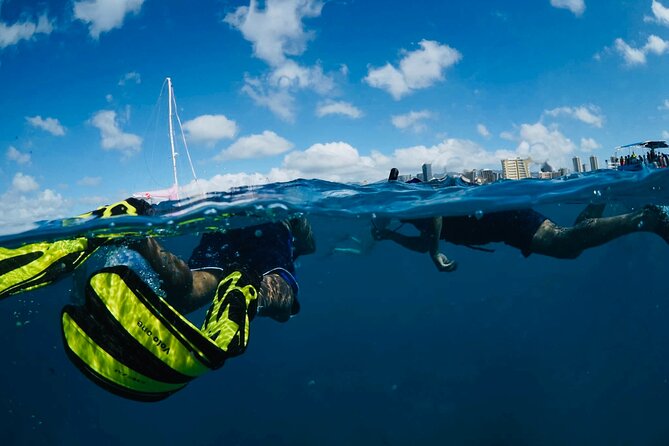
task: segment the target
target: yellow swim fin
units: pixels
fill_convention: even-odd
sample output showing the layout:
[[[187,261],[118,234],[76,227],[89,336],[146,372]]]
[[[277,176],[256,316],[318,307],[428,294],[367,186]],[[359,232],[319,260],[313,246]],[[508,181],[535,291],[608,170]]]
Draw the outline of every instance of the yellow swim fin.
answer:
[[[108,205],[102,206],[93,211],[87,212],[76,217],[79,218],[87,218],[91,217],[96,218],[107,218],[121,216],[152,215],[154,211],[151,205],[147,201],[133,197],[131,197],[124,200]]]
[[[52,242],[37,242],[13,249],[0,247],[0,299],[17,293],[34,289],[52,283],[76,268],[84,261],[99,247],[108,241],[112,236],[90,238],[82,237]],[[75,218],[107,218],[121,216],[152,215],[154,210],[149,203],[141,199],[131,197],[126,199],[81,215]]]
[[[57,280],[67,273],[72,271],[94,252],[98,247],[105,243],[106,239],[91,239],[83,237],[73,239],[50,242],[40,242],[26,245],[13,249],[4,248],[0,247],[0,299],[19,292],[31,290],[48,284]]]
[[[248,343],[248,324],[255,312],[256,290],[245,273],[234,271],[221,281],[203,331],[197,328],[150,288],[139,276],[126,266],[115,266],[100,270],[92,275],[87,284],[85,304],[81,306],[68,305],[63,310],[61,319],[65,349],[71,361],[92,381],[109,391],[123,397],[140,401],[159,401],[186,386],[191,380],[209,371],[221,367],[227,358],[241,354]]]

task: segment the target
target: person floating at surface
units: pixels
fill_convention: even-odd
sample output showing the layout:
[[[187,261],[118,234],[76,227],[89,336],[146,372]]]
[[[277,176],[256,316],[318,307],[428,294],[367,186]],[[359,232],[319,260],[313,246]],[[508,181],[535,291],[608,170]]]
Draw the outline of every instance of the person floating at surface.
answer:
[[[189,313],[211,302],[216,292],[218,284],[232,265],[261,275],[258,292],[258,316],[266,316],[283,323],[300,310],[297,298],[298,286],[294,276],[295,271],[294,262],[299,256],[315,252],[315,243],[311,227],[306,218],[293,218],[279,222],[266,223],[249,227],[205,234],[187,262],[167,251],[154,238],[145,238],[129,246],[144,257],[159,276],[168,301],[181,313]]]
[[[564,259],[572,259],[578,257],[584,250],[604,244],[619,237],[636,232],[654,232],[669,243],[669,216],[660,206],[648,205],[635,212],[609,217],[601,217],[605,205],[589,205],[578,217],[574,226],[568,227],[559,226],[547,217],[532,209],[523,209],[485,213],[480,216],[444,216],[422,219],[413,219],[401,220],[413,225],[421,233],[417,236],[409,236],[384,228],[372,226],[372,236],[377,240],[391,240],[410,250],[422,253],[428,253],[438,270],[444,272],[454,271],[457,267],[457,263],[446,256],[439,248],[440,239],[455,244],[475,247],[495,242],[501,242],[521,250],[522,254],[526,257],[533,253]],[[399,172],[392,168],[389,181],[396,180]]]
[[[221,367],[227,359],[242,354],[248,345],[250,321],[258,315],[284,322],[299,311],[294,261],[300,255],[315,252],[315,245],[309,222],[304,218],[293,218],[282,221],[205,234],[191,257],[190,266],[163,248],[152,238],[129,239],[122,235],[104,236],[98,239],[76,234],[71,240],[33,243],[15,248],[0,248],[0,298],[35,289],[53,283],[76,269],[101,247],[107,245],[131,248],[143,255],[162,281],[160,286],[146,282],[146,271],[134,270],[127,265],[114,263],[90,274],[83,291],[83,303],[66,305],[61,312],[61,325],[65,350],[71,361],[93,382],[118,395],[140,401],[159,401],[183,388],[194,378]],[[127,199],[76,218],[109,218],[119,216],[152,216],[155,209],[143,200]],[[202,328],[195,326],[182,315],[210,303]]]

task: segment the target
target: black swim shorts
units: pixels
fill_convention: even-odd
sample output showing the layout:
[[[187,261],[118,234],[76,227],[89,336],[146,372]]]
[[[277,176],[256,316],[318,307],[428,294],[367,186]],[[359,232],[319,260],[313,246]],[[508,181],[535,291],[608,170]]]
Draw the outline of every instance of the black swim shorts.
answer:
[[[547,217],[531,209],[516,210],[485,213],[478,218],[474,215],[468,216],[445,216],[442,220],[441,239],[452,243],[472,246],[483,245],[494,242],[501,242],[520,249],[523,255],[527,257],[531,254],[531,243],[536,232]]]

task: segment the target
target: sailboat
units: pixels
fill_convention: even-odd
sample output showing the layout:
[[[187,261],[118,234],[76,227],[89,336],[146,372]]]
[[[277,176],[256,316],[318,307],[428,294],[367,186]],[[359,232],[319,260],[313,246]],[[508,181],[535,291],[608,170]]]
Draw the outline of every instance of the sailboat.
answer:
[[[167,77],[165,81],[167,83],[168,99],[168,127],[171,155],[173,175],[173,183],[171,188],[140,192],[138,192],[132,195],[137,198],[142,198],[150,202],[154,203],[167,200],[180,200],[181,198],[177,169],[177,156],[180,154],[176,151],[175,144],[174,121],[176,120],[191,170],[195,183],[197,183],[198,179],[192,161],[179,115],[177,107],[171,78]]]

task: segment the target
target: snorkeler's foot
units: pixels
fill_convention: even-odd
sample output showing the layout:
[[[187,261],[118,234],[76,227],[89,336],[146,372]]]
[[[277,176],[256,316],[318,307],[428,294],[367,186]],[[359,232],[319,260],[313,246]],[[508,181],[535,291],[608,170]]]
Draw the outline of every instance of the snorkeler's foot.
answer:
[[[644,223],[649,224],[652,229],[651,230],[664,239],[669,245],[669,206],[649,205],[644,206]]]

